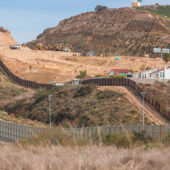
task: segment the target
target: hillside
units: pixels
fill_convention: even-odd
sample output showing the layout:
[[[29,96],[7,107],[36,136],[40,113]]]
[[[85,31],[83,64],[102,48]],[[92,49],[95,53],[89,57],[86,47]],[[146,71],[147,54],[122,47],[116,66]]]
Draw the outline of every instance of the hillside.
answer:
[[[12,36],[9,31],[5,29],[2,27],[0,27],[0,47],[3,46],[7,46],[17,44],[17,43]]]
[[[45,47],[56,46],[60,44],[64,45],[70,48],[74,51],[96,51],[99,56],[99,54],[108,55],[112,54],[121,55],[135,55],[142,56],[146,54],[153,55],[153,47],[170,47],[170,27],[169,29],[170,20],[165,17],[163,18],[150,11],[141,9],[127,8],[121,8],[119,9],[108,9],[102,12],[90,12],[71,17],[71,18],[61,21],[58,26],[52,28],[46,29],[43,33],[38,36],[36,40],[28,43],[27,45],[32,48],[33,48],[40,43],[44,45]]]
[[[65,127],[70,126],[80,127],[95,126],[118,125],[122,124],[126,125],[133,124],[141,124],[141,111],[135,106],[126,99],[125,94],[120,92],[114,91],[107,89],[103,90],[99,89],[95,86],[88,85],[84,86],[80,85],[78,86],[67,86],[55,89],[51,91],[42,90],[38,91],[32,100],[28,102],[27,100],[21,100],[15,104],[7,105],[3,108],[10,114],[13,114],[17,116],[20,116],[45,123],[49,123],[49,102],[48,95],[53,93],[52,104],[52,119],[53,125],[61,125]],[[153,123],[150,121],[146,118],[147,123]]]

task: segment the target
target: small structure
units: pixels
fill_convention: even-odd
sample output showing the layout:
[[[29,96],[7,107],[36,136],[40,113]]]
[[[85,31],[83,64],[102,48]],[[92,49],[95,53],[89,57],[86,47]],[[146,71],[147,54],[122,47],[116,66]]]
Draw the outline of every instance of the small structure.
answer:
[[[72,85],[78,85],[80,83],[81,79],[73,79],[72,81]]]
[[[108,76],[115,75],[122,75],[126,76],[131,74],[129,70],[127,69],[113,69],[109,72]],[[129,77],[130,77],[130,76],[129,75]]]
[[[86,52],[85,52],[81,55],[86,56],[96,56],[96,52],[90,51]]]
[[[136,8],[141,6],[141,2],[143,1],[139,0],[136,0],[138,1],[133,1],[132,4],[132,8]]]

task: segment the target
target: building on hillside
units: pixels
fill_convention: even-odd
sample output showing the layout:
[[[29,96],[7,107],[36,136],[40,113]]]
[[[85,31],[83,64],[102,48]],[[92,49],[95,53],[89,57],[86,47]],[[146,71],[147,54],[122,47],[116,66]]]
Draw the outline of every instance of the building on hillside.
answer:
[[[130,73],[131,74],[129,70],[127,69],[113,69],[109,72],[108,76],[117,75],[122,75],[127,76],[127,74],[129,78],[130,77]]]
[[[159,70],[159,68],[151,68],[153,69],[143,71],[142,73],[141,71],[141,78],[144,79],[150,79],[150,74]]]
[[[132,8],[140,7],[141,6],[141,2],[137,1],[133,1],[132,4]]]
[[[86,52],[83,52],[82,56],[96,56],[96,52],[90,51]]]
[[[141,72],[133,72],[132,74],[132,78],[137,78],[135,79],[140,78],[141,78]]]
[[[154,72],[150,73],[150,79],[168,79],[166,80],[170,79],[170,67],[166,67],[165,65],[165,68],[159,70]]]

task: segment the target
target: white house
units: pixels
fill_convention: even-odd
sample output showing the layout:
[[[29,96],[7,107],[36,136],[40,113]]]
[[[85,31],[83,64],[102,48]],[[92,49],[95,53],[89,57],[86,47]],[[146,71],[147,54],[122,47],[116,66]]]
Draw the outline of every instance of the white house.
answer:
[[[159,70],[159,68],[151,68],[153,69],[143,71],[142,73],[141,71],[141,78],[144,79],[150,79],[150,77],[151,79],[150,74]]]
[[[150,76],[151,79],[170,79],[170,67],[166,67],[166,65],[164,69],[161,69],[157,71],[151,73]]]

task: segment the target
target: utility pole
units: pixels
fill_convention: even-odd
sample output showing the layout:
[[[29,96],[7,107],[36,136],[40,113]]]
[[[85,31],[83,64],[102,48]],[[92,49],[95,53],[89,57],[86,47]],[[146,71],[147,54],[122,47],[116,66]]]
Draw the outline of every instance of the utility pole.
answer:
[[[141,92],[141,94],[143,97],[143,113],[142,111],[143,119],[143,126],[145,126],[144,111],[144,101],[145,95],[148,93],[146,92]]]
[[[51,123],[52,125],[51,120],[51,111],[52,99],[53,95],[48,95],[50,105],[49,106],[49,121],[50,127],[51,129]]]

